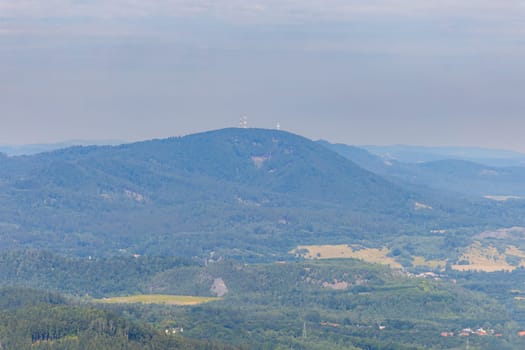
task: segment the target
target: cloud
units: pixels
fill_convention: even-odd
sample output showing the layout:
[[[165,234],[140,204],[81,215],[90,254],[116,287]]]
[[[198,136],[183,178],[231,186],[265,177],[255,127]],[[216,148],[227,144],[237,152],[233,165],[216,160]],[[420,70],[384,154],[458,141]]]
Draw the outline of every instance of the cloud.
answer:
[[[454,17],[485,19],[496,19],[523,17],[525,10],[525,2],[521,0],[507,0],[503,1],[483,0],[333,0],[214,0],[158,0],[154,1],[130,0],[5,0],[0,3],[0,17],[13,19],[22,18],[103,18],[140,18],[154,16],[183,17],[190,16],[209,15],[232,20],[241,20],[257,18],[268,20],[290,20],[305,19],[346,20],[358,17],[379,17],[383,16],[405,18]]]
[[[0,0],[0,37],[25,35],[42,36],[88,36],[97,37],[148,36],[198,42],[205,46],[217,40],[238,45],[236,41],[248,38],[261,47],[265,45],[274,48],[279,41],[286,41],[286,46],[295,39],[297,44],[306,49],[321,50],[359,49],[383,51],[387,49],[397,51],[442,51],[449,46],[449,50],[472,50],[478,48],[491,51],[496,46],[506,46],[510,51],[517,50],[523,51],[525,11],[525,0],[321,0],[73,0]],[[194,19],[190,26],[180,19]]]
[[[72,125],[90,125],[95,115],[100,121],[100,130],[91,129],[93,133],[109,130],[105,138],[120,135],[129,118],[151,120],[155,116],[158,125],[174,116],[187,116],[192,130],[209,115],[231,121],[232,108],[260,115],[276,115],[283,123],[289,115],[298,126],[301,118],[324,116],[371,118],[371,127],[378,125],[376,115],[402,119],[408,116],[415,120],[423,116],[437,120],[444,115],[456,118],[481,115],[520,118],[523,109],[525,46],[524,1],[513,0],[203,0],[0,0],[0,91],[0,104],[14,120],[46,120],[46,127],[31,129],[51,136],[62,123],[48,123],[56,116],[79,121],[63,127],[63,136],[78,131]],[[447,136],[453,123],[435,123],[436,129],[443,126],[441,134]],[[19,138],[27,138],[26,124],[20,124]],[[106,128],[106,120],[120,118],[112,128]],[[129,126],[130,135],[143,130]],[[422,137],[432,137],[434,129],[430,131]],[[167,127],[159,128],[158,133],[166,133]],[[339,128],[342,133],[348,133],[349,128]]]

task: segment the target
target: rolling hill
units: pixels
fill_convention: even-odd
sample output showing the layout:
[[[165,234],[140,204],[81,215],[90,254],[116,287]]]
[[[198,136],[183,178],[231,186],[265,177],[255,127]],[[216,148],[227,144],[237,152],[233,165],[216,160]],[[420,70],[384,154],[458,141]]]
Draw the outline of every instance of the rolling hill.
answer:
[[[191,256],[207,256],[213,253],[249,260],[257,260],[289,256],[288,252],[299,245],[353,243],[380,247],[410,236],[424,239],[437,229],[459,230],[463,232],[478,233],[485,229],[520,225],[519,216],[512,211],[501,217],[502,208],[490,204],[476,203],[436,195],[396,180],[390,181],[365,169],[322,145],[297,135],[277,130],[251,129],[224,129],[192,135],[113,146],[73,147],[35,155],[0,158],[0,239],[2,249],[41,248],[74,255],[157,254]]]
[[[37,155],[0,158],[0,202],[3,208],[0,217],[1,238],[5,248],[35,246],[80,254],[98,254],[130,249],[145,252],[160,248],[162,253],[197,254],[223,246],[242,249],[261,245],[261,253],[278,246],[284,252],[297,242],[297,235],[308,241],[320,234],[332,232],[344,225],[346,221],[357,221],[350,230],[346,227],[344,234],[366,234],[368,223],[379,217],[397,218],[412,213],[417,194],[399,187],[368,171],[339,155],[305,138],[281,131],[254,129],[224,129],[195,135],[114,146],[73,147]]]
[[[40,190],[44,188],[77,189],[89,194],[113,191],[117,187],[129,186],[147,192],[153,201],[162,196],[161,188],[167,181],[173,192],[192,183],[201,185],[223,183],[260,189],[270,192],[296,196],[315,201],[363,205],[367,200],[399,205],[411,195],[380,177],[365,170],[351,162],[300,136],[278,131],[250,129],[225,129],[217,131],[163,140],[155,140],[113,147],[74,147],[33,156],[3,158],[0,174],[6,185],[23,190]]]

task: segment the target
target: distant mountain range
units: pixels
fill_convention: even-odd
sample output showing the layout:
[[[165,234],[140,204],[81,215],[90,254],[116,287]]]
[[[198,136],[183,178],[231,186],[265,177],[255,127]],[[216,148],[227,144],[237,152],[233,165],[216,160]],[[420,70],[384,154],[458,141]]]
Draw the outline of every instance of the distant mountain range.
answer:
[[[315,142],[294,134],[275,130],[232,128],[179,137],[112,146],[77,146],[34,155],[0,157],[0,245],[3,249],[37,247],[75,255],[154,254],[201,256],[216,253],[243,259],[258,260],[270,257],[290,258],[289,252],[299,244],[356,243],[371,245],[390,245],[415,238],[442,241],[440,237],[433,237],[431,231],[446,229],[463,234],[477,233],[489,227],[514,226],[522,224],[521,200],[502,203],[480,198],[474,199],[440,190],[450,184],[449,190],[455,190],[473,174],[488,169],[487,178],[494,178],[491,168],[468,163],[450,164],[446,163],[406,164],[386,160],[354,147]],[[416,171],[418,181],[411,180]]]
[[[474,162],[496,167],[525,166],[525,154],[513,151],[487,148],[461,147],[436,147],[405,145],[392,145],[388,146],[366,145],[353,146],[367,151],[371,154],[386,160],[393,160],[404,163],[420,163],[434,161],[455,159]],[[0,152],[10,156],[25,155],[32,155],[61,149],[76,146],[91,146],[118,145],[128,143],[122,140],[71,140],[62,142],[15,145],[0,145]],[[330,143],[321,139],[320,143],[325,142]]]
[[[521,166],[525,166],[525,154],[512,151],[484,148],[462,147],[430,147],[402,145],[382,146],[367,145],[359,147],[364,149],[375,155],[377,155],[384,159],[393,160],[405,163],[418,163],[453,159],[469,161],[483,164],[489,166],[502,167]]]
[[[394,182],[399,181],[425,186],[436,189],[495,199],[516,199],[516,197],[525,197],[525,167],[520,166],[522,157],[525,161],[525,156],[515,152],[478,149],[444,148],[422,148],[405,146],[383,147],[371,147],[376,152],[380,152],[381,156],[357,147],[340,144],[334,144],[324,141],[317,142],[338,153],[366,169],[389,179]],[[502,166],[488,165],[499,163],[504,164],[512,164],[515,166]],[[467,159],[478,159],[477,163]],[[489,155],[493,158],[483,158]]]
[[[112,140],[72,140],[63,142],[53,143],[28,144],[18,145],[0,145],[0,152],[10,156],[27,155],[32,155],[40,153],[52,151],[69,147],[77,146],[106,145],[116,145],[125,143],[124,141]]]

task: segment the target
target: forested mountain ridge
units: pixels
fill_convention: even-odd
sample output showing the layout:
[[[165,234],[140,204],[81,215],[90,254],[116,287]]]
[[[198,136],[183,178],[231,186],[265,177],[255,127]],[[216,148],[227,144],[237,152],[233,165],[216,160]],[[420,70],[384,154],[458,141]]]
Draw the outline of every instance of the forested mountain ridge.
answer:
[[[165,181],[188,177],[198,181],[211,180],[261,188],[272,192],[295,195],[317,201],[332,201],[348,203],[372,199],[380,194],[383,200],[397,200],[408,194],[380,177],[365,170],[305,138],[282,131],[255,129],[224,129],[181,137],[147,141],[111,147],[73,147],[33,156],[4,158],[0,174],[4,180],[16,187],[30,189],[44,186],[71,187],[90,190],[109,191],[117,184],[142,187],[153,194]]]
[[[324,146],[300,136],[277,130],[231,128],[178,137],[113,146],[73,147],[42,154],[0,158],[0,241],[2,249],[43,248],[71,255],[107,256],[130,253],[164,255],[207,256],[211,253],[254,261],[290,257],[289,252],[301,244],[361,244],[367,246],[393,246],[399,241],[427,240],[419,251],[411,251],[410,256],[428,251],[428,241],[433,241],[433,253],[448,257],[450,244],[466,246],[470,243],[468,236],[489,229],[525,225],[520,207],[508,207],[487,201],[479,202],[419,189],[396,179],[388,180],[367,170]],[[445,229],[463,236],[450,235],[445,243],[431,231]]]
[[[230,233],[256,232],[255,241],[271,239],[287,251],[294,245],[283,241],[296,240],[289,232],[307,231],[306,240],[323,221],[323,230],[330,231],[341,222],[327,222],[344,212],[348,218],[360,217],[353,230],[365,233],[367,224],[382,216],[398,218],[421,215],[412,209],[421,196],[393,184],[308,139],[282,131],[257,129],[224,129],[193,135],[114,146],[73,147],[32,156],[4,157],[0,159],[0,203],[4,209],[0,214],[0,227],[5,247],[34,246],[91,254],[122,249],[134,249],[143,252],[169,246],[162,243],[177,239],[176,253],[194,255],[210,246],[223,246],[218,240],[231,241]],[[246,245],[246,236],[237,247]],[[272,231],[278,233],[271,238]]]

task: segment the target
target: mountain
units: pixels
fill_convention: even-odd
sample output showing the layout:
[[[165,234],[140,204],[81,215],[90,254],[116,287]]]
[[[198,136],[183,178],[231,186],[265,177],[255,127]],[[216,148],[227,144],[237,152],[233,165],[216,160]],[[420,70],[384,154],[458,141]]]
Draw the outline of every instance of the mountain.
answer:
[[[125,143],[121,141],[111,140],[72,140],[68,141],[55,143],[30,144],[18,145],[0,145],[0,152],[10,156],[27,155],[31,155],[40,153],[47,152],[74,146],[107,145],[115,145]]]
[[[418,146],[398,145],[384,146],[366,145],[360,147],[375,155],[391,160],[395,160],[406,163],[417,163],[452,159],[469,161],[483,164],[488,166],[501,167],[525,166],[525,154],[517,152],[505,150],[483,148],[465,147],[428,147]]]
[[[353,163],[302,137],[281,131],[250,129],[226,129],[184,137],[149,141],[113,147],[75,147],[30,157],[18,157],[4,158],[0,175],[14,187],[25,189],[40,189],[53,187],[82,189],[91,194],[113,191],[114,186],[125,185],[146,191],[149,199],[154,200],[170,194],[158,188],[164,186],[165,180],[178,189],[193,183],[204,185],[217,182],[260,189],[269,192],[297,196],[314,201],[350,204],[357,207],[368,201],[399,205],[411,195],[382,178],[363,169]]]
[[[316,142],[283,131],[255,129],[225,129],[192,135],[113,146],[78,146],[35,155],[17,156],[0,155],[0,296],[0,347],[12,349],[142,348],[161,349],[305,348],[320,349],[459,349],[467,338],[478,349],[516,349],[523,343],[516,335],[525,325],[522,301],[525,258],[525,200],[490,201],[468,193],[490,184],[504,185],[493,179],[506,175],[512,187],[520,180],[518,168],[496,168],[462,160],[444,160],[413,164],[384,159],[355,147]],[[502,174],[509,169],[516,169],[516,174]]]
[[[482,200],[476,201],[440,191],[433,191],[392,176],[388,179],[369,171],[322,145],[300,136],[277,130],[251,129],[223,129],[192,135],[113,146],[78,146],[30,156],[0,157],[0,243],[1,249],[40,248],[73,255],[111,256],[117,254],[141,254],[195,256],[222,255],[251,261],[294,258],[289,252],[301,245],[330,244],[360,244],[371,247],[398,246],[408,255],[427,251],[429,242],[437,244],[433,250],[448,254],[447,245],[433,231],[446,229],[463,237],[490,229],[522,225],[521,207]],[[375,166],[396,167],[375,160]]]
[[[516,166],[512,167],[507,166],[503,167],[491,166],[463,159],[443,159],[414,163],[408,163],[393,159],[379,156],[357,147],[340,144],[334,144],[324,141],[317,141],[322,145],[338,153],[362,167],[387,178],[394,182],[401,181],[405,183],[425,186],[435,189],[500,200],[521,198],[525,196],[525,167]],[[496,155],[501,154],[502,156],[515,153],[495,152]]]
[[[73,147],[30,156],[0,157],[0,230],[4,249],[27,246],[57,249],[74,254],[109,254],[121,251],[155,252],[165,254],[199,255],[221,247],[262,256],[279,251],[284,254],[298,243],[319,241],[324,236],[328,240],[340,240],[340,236],[367,237],[382,231],[383,222],[389,222],[390,230],[400,230],[403,225],[435,215],[414,210],[415,201],[424,201],[417,193],[402,188],[360,167],[343,157],[308,139],[282,131],[255,129],[224,129],[194,135],[113,146]]]
[[[331,143],[325,140],[319,140],[318,143],[350,160],[365,169],[378,174],[387,174],[387,170],[394,165],[399,166],[403,163],[379,156],[368,151],[366,149],[351,145]]]

